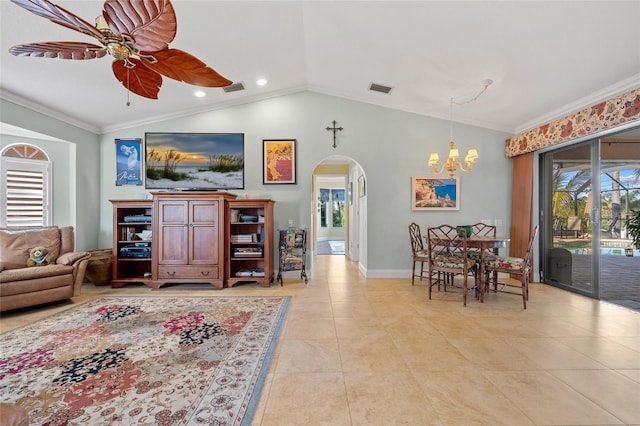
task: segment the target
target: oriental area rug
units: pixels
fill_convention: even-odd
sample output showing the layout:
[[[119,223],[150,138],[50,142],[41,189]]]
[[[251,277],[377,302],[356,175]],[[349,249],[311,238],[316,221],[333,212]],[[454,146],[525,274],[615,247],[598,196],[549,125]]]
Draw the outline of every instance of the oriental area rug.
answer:
[[[14,403],[28,410],[31,424],[46,425],[247,425],[251,423],[289,304],[290,297],[156,297],[103,297],[89,301],[50,317],[0,335],[0,401]]]

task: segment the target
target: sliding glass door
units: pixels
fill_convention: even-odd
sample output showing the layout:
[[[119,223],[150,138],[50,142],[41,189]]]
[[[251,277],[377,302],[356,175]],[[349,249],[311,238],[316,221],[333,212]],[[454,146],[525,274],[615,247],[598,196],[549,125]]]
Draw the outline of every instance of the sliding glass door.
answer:
[[[633,129],[616,135],[581,142],[544,153],[540,156],[541,198],[540,222],[542,226],[541,241],[541,261],[543,282],[589,296],[640,309],[640,252],[630,249],[630,241],[625,228],[626,220],[631,211],[640,208],[640,129]]]
[[[591,216],[591,209],[598,209],[597,202],[592,195],[593,179],[593,158],[597,158],[597,141],[588,141],[579,144],[557,150],[544,154],[541,170],[544,177],[544,204],[543,217],[548,218],[544,225],[544,237],[543,276],[545,282],[594,297],[598,297],[598,288],[594,279],[598,265],[594,260],[594,248],[597,244],[594,240],[593,229],[598,229],[598,215]]]
[[[600,263],[599,291],[600,299],[640,310],[640,251],[631,246],[631,240],[626,230],[626,224],[632,210],[640,210],[640,129],[634,130],[602,139],[600,145],[600,188],[600,239],[599,243]]]

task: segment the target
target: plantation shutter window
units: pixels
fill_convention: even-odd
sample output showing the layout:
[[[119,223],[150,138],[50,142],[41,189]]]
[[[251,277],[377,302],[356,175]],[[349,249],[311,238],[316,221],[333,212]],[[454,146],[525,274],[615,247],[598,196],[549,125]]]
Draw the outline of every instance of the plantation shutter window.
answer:
[[[8,151],[8,149],[3,152],[1,159],[1,168],[2,192],[1,196],[2,208],[2,214],[0,218],[0,227],[29,227],[50,225],[50,195],[51,165],[49,161],[37,160],[30,158],[17,158],[8,154],[15,154],[15,149]]]

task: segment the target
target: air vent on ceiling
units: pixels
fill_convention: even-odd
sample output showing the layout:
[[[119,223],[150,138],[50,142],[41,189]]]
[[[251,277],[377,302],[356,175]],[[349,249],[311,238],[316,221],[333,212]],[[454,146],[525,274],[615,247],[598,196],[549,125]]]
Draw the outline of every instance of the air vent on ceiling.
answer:
[[[245,88],[242,82],[238,82],[222,88],[227,93],[244,90]]]
[[[375,91],[387,94],[389,94],[392,89],[392,87],[382,85],[374,83],[371,83],[369,90]]]

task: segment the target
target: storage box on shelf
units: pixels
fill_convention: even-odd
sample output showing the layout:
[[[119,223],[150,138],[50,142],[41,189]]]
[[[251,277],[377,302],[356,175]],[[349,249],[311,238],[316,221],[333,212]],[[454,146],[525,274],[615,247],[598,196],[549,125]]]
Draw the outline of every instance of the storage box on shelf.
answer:
[[[128,283],[137,282],[150,285],[152,280],[151,271],[152,206],[152,200],[110,200],[113,207],[113,256],[111,286],[116,288]]]
[[[228,237],[226,243],[226,286],[230,287],[243,282],[258,282],[264,287],[268,287],[274,280],[273,265],[273,200],[263,199],[237,199],[228,201],[228,209],[226,234]]]

